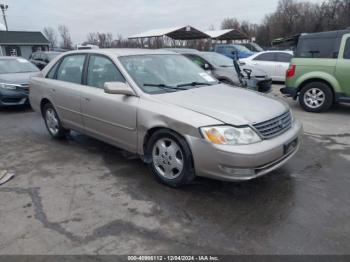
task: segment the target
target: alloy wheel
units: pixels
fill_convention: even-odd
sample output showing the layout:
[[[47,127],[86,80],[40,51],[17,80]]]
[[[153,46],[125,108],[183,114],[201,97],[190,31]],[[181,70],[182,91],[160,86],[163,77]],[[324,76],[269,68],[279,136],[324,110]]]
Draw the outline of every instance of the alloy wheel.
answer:
[[[56,135],[58,134],[59,130],[59,122],[55,112],[52,108],[48,108],[46,111],[45,118],[47,125],[48,128],[51,134],[55,136]]]
[[[168,179],[174,179],[178,177],[181,173],[184,167],[184,157],[181,149],[177,143],[173,140],[168,138],[161,138],[154,144],[152,152],[153,165],[157,172],[162,176]]]
[[[304,103],[311,108],[317,108],[321,107],[324,103],[326,98],[325,94],[321,89],[317,88],[311,88],[305,92],[304,97]]]

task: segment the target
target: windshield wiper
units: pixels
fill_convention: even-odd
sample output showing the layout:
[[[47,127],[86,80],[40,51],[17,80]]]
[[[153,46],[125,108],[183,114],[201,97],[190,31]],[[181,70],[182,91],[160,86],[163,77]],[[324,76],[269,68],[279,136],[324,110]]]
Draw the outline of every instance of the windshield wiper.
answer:
[[[199,82],[193,81],[195,82],[186,83],[177,85],[177,87],[192,86],[194,86],[205,85],[209,86],[213,85],[207,82]]]
[[[150,84],[147,83],[143,84],[143,86],[158,87],[162,89],[167,91],[170,90],[188,90],[185,88],[181,88],[177,86],[171,86],[163,84]]]

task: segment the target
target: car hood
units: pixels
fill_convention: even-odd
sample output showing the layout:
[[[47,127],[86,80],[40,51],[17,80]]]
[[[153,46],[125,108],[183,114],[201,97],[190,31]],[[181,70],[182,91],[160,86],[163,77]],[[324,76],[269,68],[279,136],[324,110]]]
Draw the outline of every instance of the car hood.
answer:
[[[40,72],[30,72],[26,73],[20,73],[4,74],[0,74],[0,83],[15,84],[28,84],[31,77],[36,76],[38,76],[42,73]]]
[[[265,121],[271,119],[284,113],[288,110],[288,106],[279,100],[263,94],[241,88],[228,86],[223,84],[212,86],[208,86],[181,91],[156,95],[155,98],[161,102],[165,102],[171,104],[212,117],[224,123],[237,126],[253,124]]]

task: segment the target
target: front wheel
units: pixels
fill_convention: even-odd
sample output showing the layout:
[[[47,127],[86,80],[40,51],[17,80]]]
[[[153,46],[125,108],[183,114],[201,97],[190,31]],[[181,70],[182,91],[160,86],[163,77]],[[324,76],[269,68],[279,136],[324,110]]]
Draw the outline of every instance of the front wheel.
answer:
[[[69,131],[63,127],[59,118],[56,111],[51,103],[48,103],[44,106],[43,111],[43,115],[46,127],[49,133],[52,137],[56,139],[60,139],[66,136]]]
[[[193,180],[195,176],[192,161],[192,155],[189,147],[184,139],[176,133],[170,130],[163,129],[155,132],[150,139],[148,143],[147,152],[149,155],[151,160],[148,165],[156,179],[163,184],[173,187],[178,187],[187,184]]]
[[[301,89],[299,97],[299,102],[302,107],[305,111],[312,112],[323,112],[329,110],[333,104],[334,96],[333,98],[333,93],[329,86],[325,83],[321,82],[312,82],[307,84]]]

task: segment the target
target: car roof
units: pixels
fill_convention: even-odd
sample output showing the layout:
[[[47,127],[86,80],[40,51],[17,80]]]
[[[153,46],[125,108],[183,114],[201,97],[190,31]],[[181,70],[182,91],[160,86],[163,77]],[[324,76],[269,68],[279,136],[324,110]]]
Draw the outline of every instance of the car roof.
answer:
[[[321,38],[337,38],[342,36],[345,34],[350,33],[350,30],[348,29],[344,29],[346,30],[329,31],[316,33],[312,33],[302,34],[299,39],[304,39]]]
[[[195,49],[189,48],[164,48],[160,50],[164,50],[171,51],[182,54],[188,54],[197,53],[201,52]]]
[[[277,53],[275,52],[284,53],[293,54],[293,51],[289,50],[267,50],[259,52],[256,54],[269,53]]]
[[[156,49],[151,49],[131,48],[110,48],[108,49],[92,49],[78,50],[66,52],[65,54],[74,54],[85,53],[102,54],[112,56],[123,56],[142,55],[147,55],[168,54],[174,54],[174,52],[166,50]]]
[[[0,56],[0,59],[3,60],[10,60],[21,59],[28,60],[24,58],[23,57],[11,56]]]
[[[216,46],[220,46],[221,48],[221,46],[226,47],[224,46],[228,47],[237,46],[242,46],[242,44],[216,44]]]

